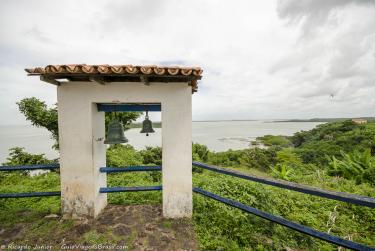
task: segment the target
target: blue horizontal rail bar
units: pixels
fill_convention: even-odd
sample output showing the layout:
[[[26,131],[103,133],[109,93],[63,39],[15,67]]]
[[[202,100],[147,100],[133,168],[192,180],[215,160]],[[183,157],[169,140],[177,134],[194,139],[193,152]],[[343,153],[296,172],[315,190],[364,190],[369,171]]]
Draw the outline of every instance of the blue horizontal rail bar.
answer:
[[[0,166],[0,171],[10,171],[27,170],[41,170],[39,169],[47,170],[51,170],[60,168],[60,164],[58,163],[54,163],[52,164],[39,164],[33,165],[15,166]]]
[[[100,188],[99,192],[102,193],[107,193],[124,192],[129,192],[148,191],[158,191],[162,190],[162,186],[140,186],[136,187],[104,187]]]
[[[320,239],[337,245],[355,250],[367,251],[370,250],[375,250],[375,249],[361,244],[350,241],[345,239],[312,229],[306,226],[293,222],[287,220],[281,217],[270,214],[257,209],[246,205],[236,201],[222,197],[213,193],[203,190],[204,189],[194,187],[193,191],[223,203],[242,210],[260,217],[271,221],[297,231]]]
[[[109,112],[142,112],[148,110],[146,111],[153,112],[160,112],[161,110],[161,105],[159,104],[97,104],[97,107],[98,111]]]
[[[61,192],[57,191],[52,191],[54,192],[37,192],[19,193],[6,193],[0,194],[0,198],[20,198],[35,197],[39,197],[56,196],[61,196]]]
[[[162,167],[160,166],[129,166],[127,167],[102,167],[100,168],[100,172],[105,173],[109,173],[126,172],[130,172],[149,171],[158,171],[162,170]]]
[[[271,179],[267,178],[244,174],[240,172],[236,171],[209,165],[203,163],[197,162],[193,162],[193,165],[201,168],[220,173],[260,183],[282,188],[299,192],[312,195],[345,202],[349,203],[368,207],[375,208],[375,198],[340,192],[330,191],[299,184],[291,182],[284,181]]]

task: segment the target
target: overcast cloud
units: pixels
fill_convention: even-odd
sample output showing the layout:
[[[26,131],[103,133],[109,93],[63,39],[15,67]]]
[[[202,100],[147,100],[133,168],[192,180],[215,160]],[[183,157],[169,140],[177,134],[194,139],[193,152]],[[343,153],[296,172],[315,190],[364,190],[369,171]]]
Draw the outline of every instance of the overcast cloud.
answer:
[[[51,104],[56,103],[56,91],[54,86],[41,82],[35,77],[27,77],[23,69],[28,67],[70,63],[105,64],[151,64],[199,66],[204,69],[203,78],[199,84],[199,92],[193,95],[193,120],[224,119],[252,119],[375,116],[375,1],[365,0],[297,0],[273,1],[216,1],[175,1],[169,0],[157,1],[141,0],[135,1],[113,0],[107,1],[79,0],[62,1],[40,0],[1,0],[0,5],[0,124],[21,124],[26,123],[14,103],[25,97],[35,96]]]

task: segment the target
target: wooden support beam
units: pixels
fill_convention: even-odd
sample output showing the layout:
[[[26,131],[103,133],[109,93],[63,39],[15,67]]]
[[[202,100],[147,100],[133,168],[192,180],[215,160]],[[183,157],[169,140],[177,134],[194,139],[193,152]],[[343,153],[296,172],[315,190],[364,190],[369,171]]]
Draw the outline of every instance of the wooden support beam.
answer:
[[[42,75],[40,75],[40,80],[45,82],[59,86],[59,85],[62,83],[53,78]]]
[[[104,85],[109,82],[105,81],[103,77],[94,76],[90,76],[89,79],[92,83],[93,82],[103,85]]]
[[[140,78],[141,82],[145,84],[146,85],[150,85],[149,80],[147,76],[142,76],[144,75],[140,76]]]

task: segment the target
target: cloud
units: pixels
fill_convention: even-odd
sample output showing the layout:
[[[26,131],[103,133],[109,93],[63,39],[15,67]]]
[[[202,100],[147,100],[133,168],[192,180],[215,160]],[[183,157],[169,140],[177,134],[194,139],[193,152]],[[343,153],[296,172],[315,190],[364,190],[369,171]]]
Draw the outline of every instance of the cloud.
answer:
[[[198,120],[215,119],[262,118],[329,116],[373,115],[374,77],[373,71],[375,56],[374,44],[375,11],[371,1],[344,0],[340,1],[238,1],[234,4],[224,1],[174,0],[152,1],[111,0],[107,1],[92,0],[51,2],[47,0],[28,0],[12,1],[0,1],[0,62],[1,100],[0,113],[7,123],[24,123],[22,116],[18,113],[15,104],[21,97],[36,96],[51,104],[56,102],[55,88],[25,74],[22,68],[52,64],[86,63],[91,64],[150,64],[200,66],[205,70],[197,93],[193,95],[193,119]],[[332,92],[335,96],[333,100],[328,97]]]
[[[316,107],[317,110],[322,110],[323,106],[331,103],[328,107],[332,107],[332,102],[340,104],[341,110],[333,109],[338,113],[344,113],[345,109],[352,114],[356,112],[370,115],[374,114],[367,100],[375,94],[373,86],[375,61],[372,56],[375,50],[375,1],[356,1],[352,0],[336,1],[291,1],[280,1],[277,8],[279,17],[286,22],[288,26],[299,28],[299,36],[293,49],[287,52],[274,64],[269,68],[269,73],[282,77],[291,84],[291,95],[305,100],[317,98],[323,99],[322,108]],[[334,97],[330,102],[328,97],[333,93]]]
[[[303,34],[307,35],[317,29],[322,25],[328,23],[332,25],[337,24],[336,14],[346,7],[351,5],[368,6],[375,5],[375,2],[372,0],[299,0],[282,0],[284,1],[279,0],[277,9],[279,17],[287,20],[289,24],[302,23],[303,30]]]

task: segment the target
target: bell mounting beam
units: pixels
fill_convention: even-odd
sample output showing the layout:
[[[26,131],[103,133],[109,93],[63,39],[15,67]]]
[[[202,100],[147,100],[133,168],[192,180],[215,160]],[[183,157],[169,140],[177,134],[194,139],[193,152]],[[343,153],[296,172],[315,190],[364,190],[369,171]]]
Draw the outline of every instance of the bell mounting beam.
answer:
[[[41,75],[40,78],[40,80],[45,82],[59,86],[59,85],[62,83],[53,78],[47,76]]]
[[[152,112],[160,112],[161,110],[161,104],[108,104],[98,103],[97,105],[98,111],[105,112],[143,112],[147,110],[147,111]]]
[[[141,82],[145,84],[146,85],[150,85],[149,78],[146,76],[140,76],[140,78]]]
[[[91,76],[90,78],[89,76],[89,80],[92,82],[99,83],[97,84],[106,85],[104,84],[108,83],[103,77],[93,76]]]

